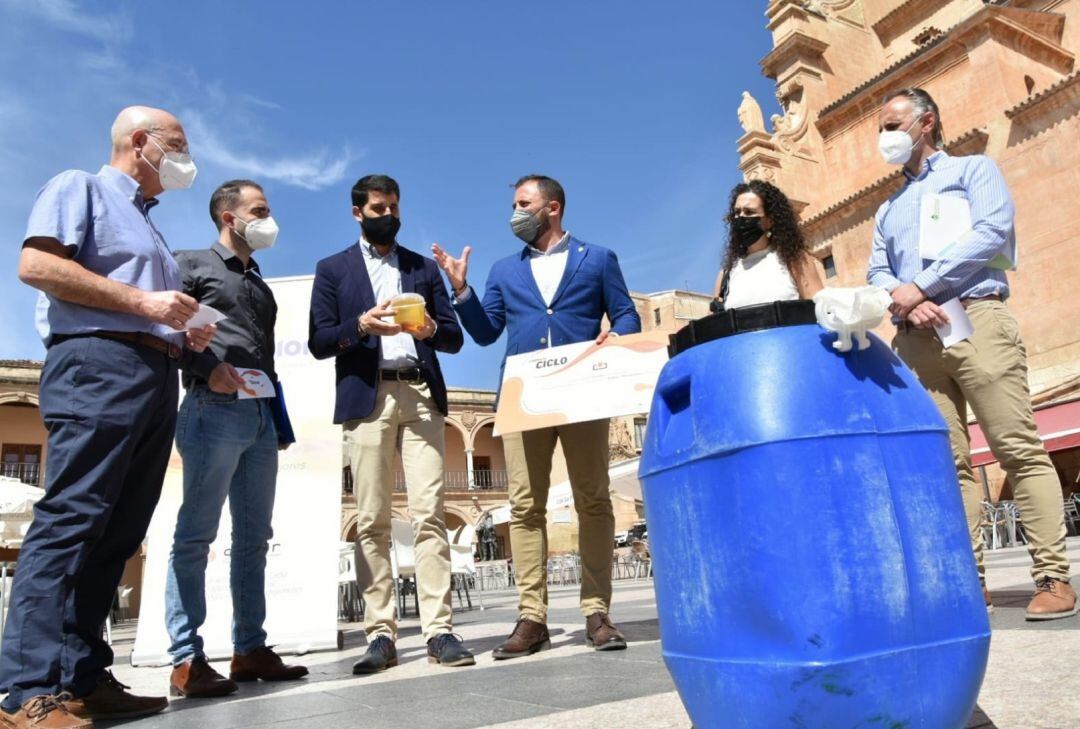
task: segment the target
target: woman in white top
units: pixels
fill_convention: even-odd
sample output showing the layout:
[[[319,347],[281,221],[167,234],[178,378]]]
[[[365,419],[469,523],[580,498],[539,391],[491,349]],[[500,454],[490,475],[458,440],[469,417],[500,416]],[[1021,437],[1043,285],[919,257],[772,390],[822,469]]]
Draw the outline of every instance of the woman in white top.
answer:
[[[778,188],[764,181],[753,180],[738,185],[731,191],[728,220],[730,231],[724,267],[717,278],[715,295],[725,309],[729,309],[787,300],[809,299],[823,287],[816,265],[805,243],[790,202]]]

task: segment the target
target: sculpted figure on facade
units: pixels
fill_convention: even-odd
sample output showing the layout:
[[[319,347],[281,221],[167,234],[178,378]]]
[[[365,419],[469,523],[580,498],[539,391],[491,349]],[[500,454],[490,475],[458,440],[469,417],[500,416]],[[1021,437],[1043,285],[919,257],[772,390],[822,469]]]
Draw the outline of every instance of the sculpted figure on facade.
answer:
[[[755,132],[766,133],[763,114],[760,106],[756,100],[748,91],[744,91],[742,95],[742,101],[739,106],[737,112],[740,123],[746,133]]]

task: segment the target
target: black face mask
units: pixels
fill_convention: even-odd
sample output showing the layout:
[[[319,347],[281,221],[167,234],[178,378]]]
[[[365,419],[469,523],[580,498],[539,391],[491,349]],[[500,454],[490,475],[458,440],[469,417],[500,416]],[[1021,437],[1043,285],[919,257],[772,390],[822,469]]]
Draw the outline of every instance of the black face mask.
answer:
[[[734,217],[730,224],[736,253],[740,256],[744,256],[749,248],[766,233],[761,225],[762,217]]]
[[[388,214],[380,217],[372,218],[366,217],[361,220],[361,226],[364,238],[370,243],[380,246],[388,246],[394,243],[401,224],[400,218]]]

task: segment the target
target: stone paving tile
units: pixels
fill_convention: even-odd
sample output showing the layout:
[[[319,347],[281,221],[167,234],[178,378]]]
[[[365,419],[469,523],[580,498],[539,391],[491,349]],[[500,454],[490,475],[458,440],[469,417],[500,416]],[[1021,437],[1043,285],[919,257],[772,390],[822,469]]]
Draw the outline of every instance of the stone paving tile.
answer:
[[[576,609],[577,588],[558,587],[551,590],[553,648],[526,659],[494,663],[489,652],[510,632],[516,612],[513,591],[483,594],[486,609],[455,613],[455,628],[478,654],[478,666],[453,670],[428,664],[415,616],[403,621],[398,643],[401,665],[375,677],[351,677],[351,664],[364,650],[363,632],[358,625],[345,625],[345,650],[311,654],[295,660],[311,668],[309,680],[287,684],[246,684],[236,696],[212,701],[177,700],[161,715],[122,725],[142,729],[216,729],[220,727],[372,727],[462,729],[480,727],[576,729],[637,727],[686,729],[691,726],[662,662],[651,581],[618,583],[613,614],[632,644],[626,652],[599,654],[584,647],[583,619]],[[977,709],[966,729],[1080,729],[1080,618],[1042,623],[1025,622],[1023,612],[1032,591],[1029,574],[1030,560],[1022,547],[988,553],[988,582],[997,608],[991,618],[993,633],[989,663]],[[162,694],[167,686],[168,668],[133,668],[125,664],[132,636],[132,625],[117,628],[118,678],[143,693]],[[1080,539],[1072,539],[1069,551],[1074,563],[1080,563]]]

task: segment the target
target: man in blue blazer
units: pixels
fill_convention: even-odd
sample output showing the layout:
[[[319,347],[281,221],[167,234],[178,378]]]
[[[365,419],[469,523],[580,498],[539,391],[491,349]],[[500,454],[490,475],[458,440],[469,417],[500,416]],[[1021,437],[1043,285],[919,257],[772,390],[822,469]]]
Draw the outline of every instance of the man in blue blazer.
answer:
[[[447,412],[446,388],[435,352],[457,353],[463,344],[463,336],[435,262],[399,245],[395,239],[401,224],[397,181],[382,174],[361,178],[352,189],[353,215],[362,227],[359,242],[317,263],[310,310],[309,349],[317,359],[335,357],[337,389],[334,422],[342,424],[346,453],[352,473],[357,510],[358,584],[363,589],[368,650],[353,666],[353,674],[370,674],[397,665],[395,605],[389,548],[396,449],[401,448],[415,543],[416,579],[422,628],[427,642],[429,660],[450,666],[473,665],[474,657],[451,632],[450,553],[445,525],[443,493],[444,447],[444,418]],[[393,321],[392,299],[404,293],[420,294],[426,303],[423,324],[406,330]]]
[[[562,229],[566,193],[558,182],[546,176],[529,175],[516,182],[511,229],[527,245],[493,264],[482,301],[466,282],[469,246],[458,260],[436,245],[431,248],[453,287],[456,309],[467,332],[482,347],[495,342],[505,328],[508,334],[506,356],[593,339],[599,344],[610,334],[638,333],[642,327],[613,251],[584,243]],[[579,521],[579,551],[583,565],[580,605],[586,620],[586,642],[597,650],[625,649],[625,640],[608,615],[612,595],[611,572],[614,526],[608,475],[608,418],[503,435],[503,442],[509,474],[511,511],[510,535],[520,597],[518,620],[510,637],[492,652],[497,660],[533,654],[551,645],[546,623],[547,607],[546,567],[547,559],[546,512],[553,454],[557,441],[562,444]],[[605,315],[611,330],[600,332]]]

